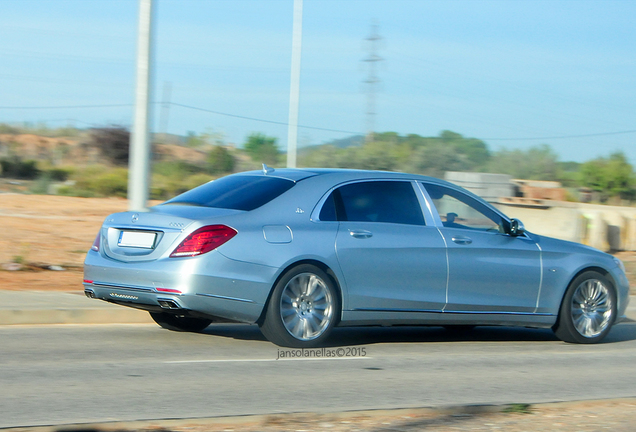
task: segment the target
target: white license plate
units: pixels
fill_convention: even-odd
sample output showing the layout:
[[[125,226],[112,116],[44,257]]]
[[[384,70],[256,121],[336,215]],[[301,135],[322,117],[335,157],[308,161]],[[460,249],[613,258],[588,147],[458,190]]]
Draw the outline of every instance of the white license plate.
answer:
[[[123,247],[130,247],[151,249],[154,247],[156,238],[156,233],[133,231],[121,231],[118,241],[118,246]]]

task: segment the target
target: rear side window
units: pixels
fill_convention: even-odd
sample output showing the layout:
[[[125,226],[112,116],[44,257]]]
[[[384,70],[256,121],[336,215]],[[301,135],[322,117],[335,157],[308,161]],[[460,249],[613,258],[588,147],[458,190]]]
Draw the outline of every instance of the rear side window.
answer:
[[[188,205],[249,211],[257,208],[267,203],[288,190],[295,184],[293,181],[275,177],[253,176],[228,176],[213,181],[200,186],[169,200],[163,204]]]
[[[396,181],[371,181],[349,184],[341,187],[333,191],[324,204],[319,217],[323,221],[349,221],[393,223],[419,225],[425,225],[424,219],[419,202],[410,182]]]

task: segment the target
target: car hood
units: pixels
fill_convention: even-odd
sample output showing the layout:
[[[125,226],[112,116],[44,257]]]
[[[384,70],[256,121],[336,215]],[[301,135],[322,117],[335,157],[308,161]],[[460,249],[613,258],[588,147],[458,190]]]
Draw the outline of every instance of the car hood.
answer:
[[[575,253],[582,253],[602,256],[612,258],[612,256],[600,250],[590,246],[570,241],[553,238],[532,233],[527,233],[529,237],[537,243],[541,248],[544,251]]]

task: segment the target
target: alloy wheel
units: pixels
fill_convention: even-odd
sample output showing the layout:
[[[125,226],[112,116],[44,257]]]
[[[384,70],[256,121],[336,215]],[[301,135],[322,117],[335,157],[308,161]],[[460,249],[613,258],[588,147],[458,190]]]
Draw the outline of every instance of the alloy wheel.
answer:
[[[331,291],[320,277],[312,273],[302,273],[295,276],[288,282],[283,290],[280,301],[280,313],[283,324],[288,333],[298,340],[305,341],[316,339],[328,328],[334,317],[334,301]]]
[[[572,321],[576,329],[582,336],[590,338],[599,335],[607,328],[611,321],[612,315],[612,299],[609,292],[609,288],[601,281],[597,279],[587,279],[577,287],[572,297],[571,312]]]

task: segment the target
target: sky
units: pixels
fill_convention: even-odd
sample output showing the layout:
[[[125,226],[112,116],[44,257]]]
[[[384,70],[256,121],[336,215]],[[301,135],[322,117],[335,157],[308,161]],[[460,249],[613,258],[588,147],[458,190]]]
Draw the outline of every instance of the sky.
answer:
[[[491,150],[528,148],[548,143],[563,161],[583,161],[621,151],[636,165],[636,0],[494,0],[304,0],[298,141],[301,146],[318,144],[367,132],[368,80],[370,47],[367,39],[375,23],[382,39],[378,43],[375,131],[434,136],[445,130],[484,140]],[[287,147],[293,13],[293,0],[154,0],[154,14],[153,131],[185,135],[189,132],[219,134],[228,143],[240,145],[255,131],[276,137],[282,150]],[[98,127],[112,124],[132,126],[138,17],[138,0],[0,0],[0,123],[43,122],[50,126]]]

